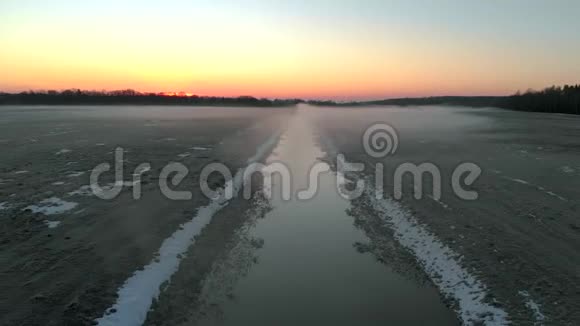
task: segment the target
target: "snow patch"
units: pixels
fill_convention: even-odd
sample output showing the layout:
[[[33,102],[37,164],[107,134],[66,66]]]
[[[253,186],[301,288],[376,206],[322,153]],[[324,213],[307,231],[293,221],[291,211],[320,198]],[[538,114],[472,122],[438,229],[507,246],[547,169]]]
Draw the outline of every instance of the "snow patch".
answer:
[[[54,182],[50,185],[52,185],[58,186],[65,185],[65,182],[61,181],[56,181],[58,182]]]
[[[146,166],[144,167],[143,167],[135,171],[134,170],[133,176],[138,176],[151,170],[151,168],[150,166]]]
[[[389,198],[376,199],[374,190],[370,185],[365,191],[375,210],[380,213],[381,217],[394,232],[395,238],[401,245],[410,250],[425,271],[444,296],[454,300],[457,304],[456,312],[464,325],[471,325],[482,323],[489,325],[508,325],[507,312],[483,301],[487,294],[487,287],[473,275],[462,267],[456,253],[440,242],[438,238],[416,220],[400,203]]]
[[[531,296],[530,295],[527,291],[519,291],[519,293],[525,300],[525,305],[532,313],[534,317],[535,321],[534,325],[543,325],[543,322],[547,319],[545,315],[541,312],[541,306],[532,300]]]
[[[530,183],[524,180],[518,179],[510,179],[513,181],[521,184],[530,185]]]
[[[16,175],[17,175],[29,173],[29,171],[25,170],[19,170],[21,171],[16,171],[12,173]]]
[[[81,176],[85,174],[85,172],[81,171],[79,172],[72,172],[66,175],[67,177],[72,178]]]
[[[514,182],[533,187],[542,192],[543,192],[548,195],[560,199],[558,200],[567,201],[567,199],[553,192],[548,190],[541,186],[535,185],[531,183],[524,180],[518,179],[516,178],[504,177],[505,179],[510,180]]]
[[[33,213],[41,213],[45,215],[49,215],[60,214],[75,208],[78,204],[74,202],[68,202],[56,197],[50,197],[52,198],[45,199],[41,201],[36,205],[29,205],[22,210],[30,209]]]
[[[46,136],[56,136],[68,134],[72,132],[73,131],[53,131],[49,132],[50,133],[43,135]]]
[[[428,197],[437,203],[444,208],[448,210],[450,210],[450,207],[445,203],[440,200],[437,199],[431,195],[427,195]]]
[[[182,153],[177,155],[178,157],[183,158],[184,158],[188,157],[192,154],[187,152],[186,153]]]
[[[211,148],[207,147],[198,146],[194,146],[189,149],[200,151],[204,151],[211,150]]]
[[[58,227],[59,224],[60,226],[61,221],[53,221],[45,220],[44,222],[50,230],[51,229]]]
[[[68,196],[92,196],[97,194],[101,192],[96,190],[94,192],[90,185],[83,185],[77,189],[67,193]],[[103,189],[101,190],[108,190],[112,189],[115,185],[125,187],[131,187],[135,185],[139,181],[118,181],[114,183],[109,183],[101,188]]]
[[[107,310],[101,318],[97,319],[98,325],[122,325],[126,326],[141,325],[145,322],[146,317],[152,303],[160,294],[160,287],[164,282],[168,281],[177,270],[180,264],[181,258],[191,245],[195,243],[195,238],[211,220],[214,214],[229,204],[223,195],[204,206],[199,208],[195,216],[189,221],[184,224],[168,238],[164,240],[158,252],[157,258],[152,261],[141,270],[136,271],[123,285],[118,291],[118,298],[115,304]],[[258,147],[255,155],[248,159],[248,165],[264,157],[266,152],[276,144],[280,134],[278,133],[269,138],[265,143]],[[229,183],[233,185],[233,194],[237,195],[243,183],[243,169],[240,169]]]
[[[568,166],[564,166],[559,169],[564,173],[570,174],[575,172],[575,169],[572,168]]]
[[[277,143],[279,138],[280,138],[281,132],[278,132],[272,136],[264,143],[257,148],[255,155],[249,158],[248,157],[247,164],[250,164],[254,162],[255,162],[264,157],[267,152],[272,150],[273,148]]]
[[[72,152],[72,150],[66,149],[61,149],[61,150],[55,153],[55,155],[59,155],[67,153]]]
[[[84,185],[79,188],[75,190],[68,193],[68,196],[89,196],[93,195],[93,192],[90,185]]]
[[[0,210],[8,209],[10,206],[8,202],[0,202]]]
[[[98,189],[93,190],[90,185],[83,185],[77,189],[67,193],[68,196],[91,196],[99,194],[103,191],[110,190],[116,186],[127,187],[132,187],[136,185],[139,181],[138,180],[134,181],[124,181],[120,180],[113,183],[108,183],[105,185],[101,186],[101,191],[96,190]]]
[[[131,187],[139,183],[141,181],[137,180],[133,180],[135,181],[116,181],[115,183],[111,183],[107,186],[112,187],[116,185],[118,186]]]

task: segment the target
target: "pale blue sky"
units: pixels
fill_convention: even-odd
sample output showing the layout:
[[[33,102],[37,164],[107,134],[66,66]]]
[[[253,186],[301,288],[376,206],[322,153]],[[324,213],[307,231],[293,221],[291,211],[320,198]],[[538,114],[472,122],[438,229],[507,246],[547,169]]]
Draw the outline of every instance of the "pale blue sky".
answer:
[[[85,74],[93,73],[99,69],[109,71],[111,87],[163,88],[155,83],[154,76],[175,87],[234,92],[233,83],[246,85],[238,90],[267,95],[311,95],[296,84],[302,78],[321,79],[309,86],[325,97],[340,96],[346,87],[335,80],[326,86],[322,80],[324,75],[355,79],[367,88],[357,88],[345,96],[373,97],[395,95],[431,95],[441,93],[483,94],[490,93],[508,94],[518,89],[535,88],[556,84],[580,82],[580,1],[453,1],[303,0],[291,1],[225,0],[183,1],[76,1],[2,0],[0,6],[0,65],[14,75],[0,77],[0,88],[17,89],[50,86],[49,73],[59,69],[86,68]],[[90,87],[91,83],[80,78],[54,80],[55,87],[76,86]],[[133,56],[141,67],[149,67],[153,72],[140,75],[136,67],[130,67],[128,56]],[[37,62],[38,66],[9,68],[11,62],[20,59]],[[94,87],[106,87],[108,78],[100,76]],[[211,53],[204,53],[203,43],[217,56],[212,62]],[[183,62],[181,68],[163,64],[176,61]],[[87,51],[95,47],[94,58]],[[219,83],[229,77],[232,83]],[[56,50],[60,44],[63,48],[62,54]],[[75,62],[81,55],[87,60]],[[191,77],[183,72],[191,68]],[[203,67],[195,61],[206,63]]]

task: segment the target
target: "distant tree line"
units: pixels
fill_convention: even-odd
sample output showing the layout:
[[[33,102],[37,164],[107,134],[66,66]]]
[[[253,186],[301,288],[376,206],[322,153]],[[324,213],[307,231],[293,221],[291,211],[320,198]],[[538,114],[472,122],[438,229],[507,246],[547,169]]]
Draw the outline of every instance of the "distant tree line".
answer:
[[[522,111],[543,112],[576,114],[580,114],[580,85],[566,85],[562,87],[554,86],[546,88],[540,91],[529,90],[524,93],[519,92],[511,96],[445,96],[414,98],[399,98],[374,101],[352,102],[316,101],[308,101],[310,105],[331,106],[352,106],[379,105],[395,105],[399,106],[422,105],[451,105],[477,107],[495,107]]]
[[[13,94],[9,93],[0,93],[0,105],[14,105],[18,104],[33,105],[120,105],[128,104],[141,105],[185,105],[208,106],[240,106],[269,107],[290,106],[295,105],[301,101],[297,100],[281,100],[259,99],[251,96],[231,97],[217,97],[199,96],[195,95],[189,96],[182,93],[168,95],[163,93],[142,93],[131,89],[110,91],[91,91],[76,89],[71,89],[62,91],[30,91]]]
[[[316,101],[308,101],[307,103],[314,105],[327,106],[356,106],[379,105],[411,106],[426,105],[456,105],[477,107],[496,106],[502,103],[506,97],[479,96],[439,96],[437,97],[407,98],[398,98],[373,101],[351,102]]]
[[[566,85],[564,86],[552,86],[539,91],[529,90],[524,93],[519,92],[511,96],[445,96],[414,98],[401,98],[373,101],[351,102],[344,102],[291,99],[281,100],[259,99],[251,96],[231,97],[225,97],[189,96],[183,93],[169,95],[162,93],[141,93],[131,89],[112,91],[89,91],[77,89],[72,89],[61,91],[30,91],[13,94],[7,93],[0,93],[0,105],[17,104],[74,105],[113,105],[124,104],[147,105],[186,105],[209,106],[243,106],[266,107],[292,106],[301,103],[322,106],[339,106],[392,105],[404,106],[415,105],[455,105],[477,107],[495,107],[523,111],[580,114],[580,85]]]
[[[576,85],[552,86],[539,91],[529,90],[522,94],[518,92],[514,95],[507,98],[503,101],[502,107],[515,110],[541,112],[576,114],[580,114],[580,84]]]

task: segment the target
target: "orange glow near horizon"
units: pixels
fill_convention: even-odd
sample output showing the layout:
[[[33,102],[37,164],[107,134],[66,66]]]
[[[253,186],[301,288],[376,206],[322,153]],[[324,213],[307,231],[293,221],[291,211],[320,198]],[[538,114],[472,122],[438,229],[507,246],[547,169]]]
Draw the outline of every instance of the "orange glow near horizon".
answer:
[[[34,5],[14,0],[2,0],[0,8],[0,91],[15,92],[30,90],[68,89],[103,90],[132,89],[143,92],[208,96],[325,99],[372,99],[445,95],[508,95],[520,90],[578,82],[580,42],[575,42],[578,20],[558,6],[527,5],[526,22],[543,21],[536,27],[517,23],[521,6],[509,4],[497,5],[456,1],[415,4],[406,1],[374,2],[363,5],[353,0],[315,1],[306,3],[244,0],[244,4],[200,0],[196,2],[168,0],[168,4],[140,6],[108,0],[84,2],[60,0],[49,2],[30,0]],[[474,16],[472,12],[486,12],[487,16]],[[467,17],[459,22],[457,17]]]
[[[163,96],[175,97],[179,96],[180,97],[191,97],[197,94],[195,94],[187,92],[179,91],[181,92],[164,92],[158,93]]]

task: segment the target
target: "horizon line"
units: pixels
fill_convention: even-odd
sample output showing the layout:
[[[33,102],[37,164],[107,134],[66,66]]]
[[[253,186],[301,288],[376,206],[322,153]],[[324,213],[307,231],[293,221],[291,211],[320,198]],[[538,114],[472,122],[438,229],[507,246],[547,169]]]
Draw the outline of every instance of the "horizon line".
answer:
[[[101,94],[93,94],[96,95],[121,96],[159,96],[185,98],[195,97],[216,98],[228,98],[232,99],[248,97],[257,99],[278,100],[290,100],[313,101],[325,102],[346,103],[358,103],[405,99],[421,99],[445,97],[465,97],[469,98],[482,97],[508,97],[516,94],[522,91],[517,91],[508,95],[487,94],[469,95],[449,95],[451,94],[439,95],[409,96],[389,97],[390,96],[362,99],[350,99],[346,100],[329,97],[264,97],[252,95],[237,95],[233,96],[215,95],[209,95],[197,94],[193,92],[179,91],[140,91],[132,88],[116,89],[99,89],[66,88],[60,89],[42,89],[32,89],[13,92],[0,90],[0,95],[18,95],[26,93],[35,93],[45,95],[60,95],[66,91],[79,91],[82,93],[92,92]],[[127,91],[135,92],[135,94],[109,94],[116,92],[122,92]],[[57,92],[61,94],[46,94],[49,92]]]

